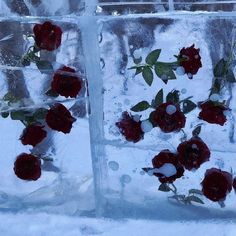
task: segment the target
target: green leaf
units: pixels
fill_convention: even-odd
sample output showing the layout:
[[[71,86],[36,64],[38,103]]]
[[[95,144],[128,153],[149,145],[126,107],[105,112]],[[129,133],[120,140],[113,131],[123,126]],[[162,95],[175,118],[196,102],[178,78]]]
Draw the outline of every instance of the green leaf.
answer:
[[[144,79],[149,86],[151,86],[151,85],[153,81],[153,74],[152,70],[148,67],[144,67],[142,73],[142,75]]]
[[[39,60],[41,61],[37,61],[36,64],[41,73],[46,73],[46,74],[50,73],[49,74],[53,71],[53,67],[51,63],[49,61],[43,60]]]
[[[214,68],[214,76],[217,77],[222,77],[226,74],[227,70],[227,61],[226,61],[223,59],[221,59],[216,65]]]
[[[9,116],[9,112],[2,112],[1,115],[3,118],[7,118]]]
[[[226,80],[231,83],[235,83],[236,81],[233,71],[231,69],[229,70],[228,71],[226,75]]]
[[[150,104],[146,101],[142,101],[140,102],[131,108],[132,111],[137,112],[143,111],[149,108],[150,106]]]
[[[183,113],[185,114],[190,112],[196,108],[197,106],[195,103],[190,100],[185,100],[183,103]]]
[[[4,101],[7,101],[13,103],[18,102],[20,99],[14,96],[15,95],[10,92],[9,92],[5,94],[3,98]]]
[[[55,92],[51,89],[50,89],[45,93],[47,96],[54,97],[58,97],[59,95],[59,94]]]
[[[193,202],[196,202],[201,204],[205,204],[204,203],[199,197],[193,196],[189,196],[185,198],[186,203],[187,202],[191,202],[189,203]]]
[[[167,102],[178,103],[179,103],[179,91],[177,90],[175,90],[167,94],[166,99]]]
[[[161,51],[161,49],[157,49],[149,53],[145,60],[147,64],[152,65],[154,65],[157,61],[160,55]]]
[[[35,120],[40,120],[45,119],[46,115],[48,111],[48,110],[44,108],[40,108],[36,110],[33,116]]]
[[[170,187],[165,183],[163,183],[159,186],[158,190],[160,191],[167,192],[171,191]]]
[[[135,76],[136,75],[137,75],[143,72],[141,71],[143,70],[142,67],[138,67],[136,70]]]
[[[192,136],[199,136],[199,135],[201,131],[201,126],[200,125],[196,127],[192,132]]]
[[[155,108],[162,104],[164,99],[163,96],[163,89],[161,89],[157,94],[155,97],[155,99],[153,101],[152,106]]]
[[[190,189],[189,192],[189,194],[194,194],[203,195],[202,191],[197,189]]]
[[[14,120],[25,120],[26,118],[26,116],[25,111],[21,110],[17,111],[12,111],[10,114],[11,119]]]
[[[158,62],[157,64],[156,62],[155,68],[155,72],[157,76],[163,80],[163,82],[167,82],[168,80],[172,80],[176,79],[176,77],[172,69],[172,66],[170,64],[166,63]]]

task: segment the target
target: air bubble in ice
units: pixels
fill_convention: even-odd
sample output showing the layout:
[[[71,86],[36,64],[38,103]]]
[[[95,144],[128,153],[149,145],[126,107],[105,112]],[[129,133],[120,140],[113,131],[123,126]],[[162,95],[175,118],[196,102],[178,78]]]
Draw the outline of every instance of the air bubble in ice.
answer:
[[[134,51],[133,54],[133,55],[135,59],[139,59],[142,55],[142,50],[140,49],[138,49]]]
[[[213,94],[210,96],[210,100],[213,101],[218,101],[220,98],[219,94]]]
[[[123,185],[124,184],[130,183],[132,179],[131,178],[129,175],[122,175],[120,179],[120,181]]]
[[[182,94],[186,94],[187,93],[187,89],[183,88],[181,91]]]
[[[192,148],[194,149],[198,149],[197,145],[196,144],[192,144]]]
[[[177,110],[175,106],[173,105],[168,105],[166,108],[166,113],[170,115],[174,114]]]
[[[149,120],[144,120],[146,121],[142,121],[141,126],[141,128],[144,133],[149,132],[153,129],[153,125],[152,124]]]
[[[192,79],[193,77],[194,76],[190,73],[187,74],[187,75],[189,79]]]
[[[114,171],[117,171],[119,168],[119,164],[118,163],[114,161],[110,161],[108,164],[109,168]]]
[[[184,67],[180,66],[181,67],[177,67],[176,72],[177,75],[181,75],[180,76],[185,74],[185,70]]]

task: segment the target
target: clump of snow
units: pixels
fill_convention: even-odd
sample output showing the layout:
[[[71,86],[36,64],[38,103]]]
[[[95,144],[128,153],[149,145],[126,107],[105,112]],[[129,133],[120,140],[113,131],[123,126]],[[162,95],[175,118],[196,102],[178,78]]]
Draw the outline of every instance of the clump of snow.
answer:
[[[135,59],[139,59],[142,55],[142,49],[138,49],[134,51],[133,54],[133,55]]]
[[[181,76],[185,74],[185,70],[184,67],[180,66],[181,67],[177,67],[176,72],[177,75]]]
[[[166,108],[166,113],[170,115],[171,115],[173,114],[177,111],[176,106],[172,105],[168,105]]]
[[[145,133],[149,132],[153,129],[153,125],[152,124],[149,120],[144,120],[146,121],[142,121],[141,126],[142,131]]]
[[[213,94],[210,96],[210,100],[213,101],[218,101],[220,98],[219,94]]]
[[[158,168],[155,168],[149,171],[148,172],[149,175],[158,174],[162,174],[166,177],[170,177],[176,174],[177,172],[176,168],[173,164],[169,163],[164,164],[162,167]]]

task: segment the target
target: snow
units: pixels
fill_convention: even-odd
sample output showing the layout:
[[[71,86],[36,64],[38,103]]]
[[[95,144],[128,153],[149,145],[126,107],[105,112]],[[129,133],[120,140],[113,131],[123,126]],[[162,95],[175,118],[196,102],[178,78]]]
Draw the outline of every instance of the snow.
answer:
[[[146,121],[142,121],[141,126],[142,131],[145,133],[149,132],[153,129],[153,125],[152,124],[149,120],[144,120]]]
[[[170,177],[176,174],[177,172],[177,171],[174,165],[170,163],[168,163],[164,164],[162,167],[158,168],[155,168],[149,171],[148,172],[149,175],[151,176],[156,173],[156,174],[158,173],[162,174],[166,177]]]

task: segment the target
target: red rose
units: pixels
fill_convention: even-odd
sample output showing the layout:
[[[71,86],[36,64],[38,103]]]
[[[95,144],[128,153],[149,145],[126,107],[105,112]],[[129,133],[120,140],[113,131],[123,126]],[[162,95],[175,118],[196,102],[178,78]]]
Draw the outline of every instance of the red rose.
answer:
[[[66,107],[59,103],[55,103],[51,109],[48,112],[46,116],[46,122],[51,129],[63,132],[64,133],[69,133],[72,127],[73,122],[77,121],[76,120],[75,118],[71,116],[70,112],[68,111]]]
[[[179,163],[177,155],[173,153],[168,150],[164,150],[162,151],[152,159],[152,162],[153,168],[158,168],[158,169],[162,167],[166,164],[171,164],[175,167],[176,171],[177,172],[173,175],[168,177],[163,174],[154,172],[155,177],[159,177],[159,181],[162,183],[171,183],[175,181],[177,179],[175,178],[180,178],[182,175],[183,177],[184,169],[180,163]]]
[[[209,123],[215,124],[219,124],[219,125],[223,126],[227,119],[226,118],[223,111],[228,110],[227,108],[220,104],[217,104],[211,101],[208,101],[201,104],[200,107],[202,110],[199,114],[198,118],[206,121]]]
[[[164,103],[157,107],[155,111],[153,111],[150,115],[150,120],[155,128],[155,126],[159,126],[162,131],[166,133],[172,132],[174,131],[178,131],[185,126],[186,119],[183,113],[178,106],[173,103],[169,102],[165,103]]]
[[[185,168],[189,170],[194,169],[198,169],[202,163],[203,163],[209,160],[210,155],[210,151],[206,144],[199,138],[194,137],[188,141],[182,142],[184,143],[179,144],[178,149],[177,147],[179,161]]]
[[[202,184],[202,191],[205,196],[212,201],[216,201],[225,200],[226,196],[232,189],[232,175],[229,173],[215,168],[211,168],[206,171],[204,179],[201,184]]]
[[[185,73],[189,73],[193,75],[197,73],[200,67],[202,67],[201,61],[201,57],[199,53],[200,49],[194,49],[194,43],[191,47],[183,48],[181,50],[179,54],[180,64],[180,66],[184,67],[185,71]]]
[[[80,91],[82,86],[82,82],[80,78],[75,74],[75,70],[69,67],[68,67],[65,66],[58,70],[57,70],[53,77],[53,80],[51,84],[52,90],[61,95],[67,97],[76,97],[79,92]]]
[[[233,181],[233,187],[236,193],[236,176]]]
[[[18,156],[17,156],[16,160],[14,164],[14,171],[17,177],[24,180],[37,180],[41,175],[41,163],[40,159],[35,156],[30,154],[23,153]]]
[[[20,138],[20,139],[23,145],[30,145],[35,146],[39,143],[47,136],[47,132],[44,130],[43,129],[44,126],[41,126],[36,124],[32,124],[28,126],[23,130],[23,132]]]
[[[33,30],[35,37],[35,44],[36,44],[38,48],[47,50],[48,51],[52,51],[58,48],[61,44],[62,31],[60,27],[52,24],[52,23],[47,21],[42,24],[36,24],[33,29]]]
[[[139,141],[144,138],[143,137],[144,133],[141,128],[141,121],[135,121],[133,118],[133,116],[129,115],[128,112],[123,112],[122,114],[122,118],[118,123],[117,121],[116,125],[119,129],[121,133],[126,139],[127,141],[131,141],[135,143]]]

